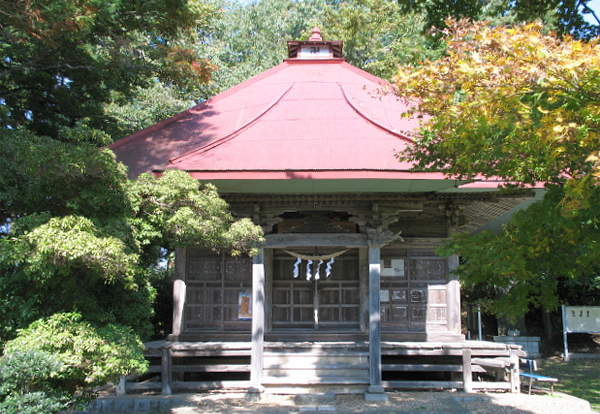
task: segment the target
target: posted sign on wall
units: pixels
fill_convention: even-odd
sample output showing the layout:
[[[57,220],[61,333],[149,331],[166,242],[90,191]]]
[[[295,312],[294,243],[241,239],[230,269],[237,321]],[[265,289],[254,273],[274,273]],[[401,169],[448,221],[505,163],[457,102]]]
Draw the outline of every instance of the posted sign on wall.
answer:
[[[563,332],[565,352],[564,356],[565,360],[569,359],[568,351],[567,334],[570,333],[600,333],[600,306],[566,306],[562,305],[563,327]]]

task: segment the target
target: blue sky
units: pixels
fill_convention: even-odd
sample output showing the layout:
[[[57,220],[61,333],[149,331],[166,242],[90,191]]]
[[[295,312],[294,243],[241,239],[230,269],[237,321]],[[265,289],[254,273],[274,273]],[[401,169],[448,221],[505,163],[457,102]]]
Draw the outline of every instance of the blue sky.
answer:
[[[600,0],[593,0],[588,3],[588,7],[593,10],[595,14],[596,12],[596,16],[600,17]],[[585,19],[589,22],[593,24],[598,24],[598,23],[591,14],[584,14]]]
[[[593,0],[588,3],[588,7],[593,10],[596,14],[596,15],[600,17],[600,0]],[[597,22],[592,16],[588,14],[589,15],[584,15],[587,21],[594,24],[597,24]]]

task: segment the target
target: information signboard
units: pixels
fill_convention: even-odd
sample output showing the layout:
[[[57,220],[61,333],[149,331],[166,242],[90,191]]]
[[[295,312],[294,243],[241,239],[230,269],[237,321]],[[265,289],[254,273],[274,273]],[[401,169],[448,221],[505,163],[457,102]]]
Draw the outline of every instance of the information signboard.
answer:
[[[569,358],[567,336],[568,333],[600,333],[600,306],[566,306],[562,306],[564,348],[565,348],[564,359],[568,360]]]

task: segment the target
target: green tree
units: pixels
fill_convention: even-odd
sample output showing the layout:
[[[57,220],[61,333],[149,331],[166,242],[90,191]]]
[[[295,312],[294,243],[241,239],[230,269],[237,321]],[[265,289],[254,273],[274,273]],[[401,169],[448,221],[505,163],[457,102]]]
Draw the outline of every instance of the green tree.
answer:
[[[413,146],[399,157],[412,162],[421,170],[445,172],[449,177],[476,178],[498,178],[514,185],[523,186],[545,182],[549,189],[544,201],[515,216],[514,220],[498,234],[482,234],[474,236],[458,236],[445,251],[459,254],[466,260],[460,271],[465,283],[478,282],[502,288],[509,295],[493,304],[494,311],[512,316],[526,312],[530,306],[556,307],[562,291],[565,302],[568,292],[561,288],[585,284],[597,287],[597,228],[600,217],[598,194],[600,127],[600,50],[597,39],[587,42],[545,34],[542,25],[534,24],[512,28],[493,28],[481,23],[472,24],[450,21],[447,56],[415,70],[404,68],[399,71],[397,82],[400,94],[416,98],[412,113],[427,114]]]
[[[424,14],[420,13],[406,15],[402,14],[396,0],[352,0],[341,2],[314,0],[295,2],[279,0],[263,0],[249,3],[225,3],[223,19],[216,23],[215,32],[198,45],[199,55],[209,58],[217,69],[213,77],[213,81],[206,86],[202,94],[205,99],[219,92],[234,86],[282,62],[287,56],[287,40],[308,40],[313,27],[319,26],[324,40],[344,40],[344,56],[348,62],[377,76],[390,80],[395,73],[399,63],[417,63],[440,56],[443,51],[440,44],[433,42],[421,33]]]
[[[160,121],[175,115],[197,104],[191,97],[187,97],[188,93],[182,94],[177,87],[167,85],[158,79],[151,81],[149,86],[135,88],[129,97],[119,93],[113,93],[110,102],[104,104],[104,111],[106,115],[116,121],[111,127],[110,132],[113,137],[123,137],[153,125]]]
[[[463,21],[454,24],[448,41],[448,55],[419,69],[403,68],[398,72],[397,83],[400,93],[419,98],[411,111],[429,114],[432,118],[424,122],[415,144],[403,155],[404,159],[415,161],[420,169],[442,171],[452,176],[474,178],[480,175],[531,185],[540,181],[567,185],[573,193],[572,203],[585,203],[585,189],[599,178],[600,100],[597,91],[600,85],[600,50],[597,39],[588,42],[542,34],[542,26],[535,24],[513,28],[491,28],[481,23],[470,25]]]
[[[197,41],[198,32],[207,27],[217,11],[211,4],[195,0],[154,0],[150,1],[122,0],[108,2],[101,0],[35,0],[24,2],[0,0],[0,99],[2,103],[0,126],[16,128],[22,125],[39,134],[57,138],[62,127],[73,127],[84,120],[92,128],[105,130],[113,124],[103,109],[103,104],[110,101],[115,93],[127,98],[140,87],[145,87],[157,77],[162,81],[178,85],[184,93],[192,93],[208,80],[213,68],[207,60],[199,59],[188,45]]]
[[[214,187],[200,188],[199,183],[182,171],[168,171],[160,180],[147,175],[132,183],[127,179],[125,168],[115,162],[112,151],[96,149],[92,144],[72,144],[37,136],[28,131],[6,130],[0,136],[1,158],[9,168],[0,172],[0,198],[4,220],[11,222],[0,242],[0,296],[4,300],[0,306],[0,340],[10,339],[21,328],[40,317],[63,311],[79,310],[86,320],[98,323],[119,323],[133,327],[141,337],[148,338],[152,329],[150,323],[154,290],[148,283],[151,268],[164,253],[187,244],[230,247],[236,251],[251,251],[253,243],[261,240],[261,231],[248,220],[234,221]]]
[[[125,167],[115,162],[114,154],[106,148],[113,140],[191,106],[215,68],[195,52],[197,44],[207,38],[221,12],[214,3],[195,0],[114,0],[37,0],[19,2],[0,0],[0,164],[0,299],[0,345],[36,319],[65,311],[79,310],[85,320],[99,324],[118,323],[131,327],[144,339],[151,334],[152,303],[156,290],[148,283],[159,258],[187,242],[250,251],[252,243],[261,239],[260,230],[248,221],[234,221],[213,187],[200,189],[199,184],[183,173],[168,172],[161,181],[145,177],[135,184],[127,179]]]
[[[519,0],[515,1],[499,0],[467,0],[455,1],[431,0],[398,0],[403,11],[407,12],[422,11],[426,16],[426,22],[422,29],[427,31],[435,27],[439,32],[433,31],[437,36],[446,26],[445,19],[452,18],[456,20],[467,19],[472,21],[485,20],[496,26],[520,24],[524,22],[540,21],[560,35],[570,34],[577,38],[589,39],[600,34],[600,20],[593,10],[588,7],[589,0]],[[587,22],[583,15],[592,15],[596,24]]]
[[[386,80],[391,80],[396,73],[399,64],[408,64],[417,65],[428,59],[434,60],[440,57],[443,52],[443,45],[430,39],[422,34],[421,29],[425,21],[423,13],[403,13],[396,0],[352,0],[336,4],[327,4],[321,21],[316,22],[323,30],[324,38],[332,40],[342,40],[344,44],[344,56],[349,63]]]
[[[310,29],[310,23],[321,16],[325,4],[324,0],[289,1],[285,0],[262,0],[247,3],[222,1],[223,18],[214,22],[213,31],[206,34],[205,39],[196,46],[199,55],[209,59],[216,68],[212,81],[204,87],[201,97],[207,99],[217,93],[223,91],[281,63],[287,56],[287,40],[300,40],[305,30]]]
[[[534,203],[530,207],[515,214],[507,225],[498,233],[485,232],[474,235],[461,234],[454,237],[443,249],[442,254],[460,254],[462,260],[457,272],[465,288],[484,287],[486,291],[496,293],[479,302],[490,312],[513,319],[533,309],[555,309],[559,304],[576,305],[599,305],[600,273],[600,235],[599,228],[600,214],[599,203],[600,192],[596,187],[589,196],[595,203],[586,208],[577,210],[575,214],[564,214],[561,201],[565,195],[562,186],[552,186],[542,201]]]

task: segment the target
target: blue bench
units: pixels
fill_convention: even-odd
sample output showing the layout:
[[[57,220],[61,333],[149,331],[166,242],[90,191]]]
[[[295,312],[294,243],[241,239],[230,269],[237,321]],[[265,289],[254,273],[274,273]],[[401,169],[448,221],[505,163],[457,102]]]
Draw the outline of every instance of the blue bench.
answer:
[[[553,395],[554,388],[554,384],[558,382],[559,379],[536,374],[533,372],[537,370],[537,364],[535,360],[527,359],[522,359],[521,363],[524,367],[519,374],[522,379],[528,379],[529,385],[529,396],[533,385],[533,381],[549,383],[551,387],[551,392]]]

